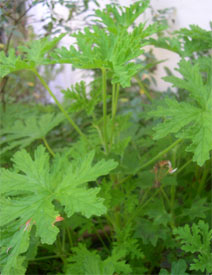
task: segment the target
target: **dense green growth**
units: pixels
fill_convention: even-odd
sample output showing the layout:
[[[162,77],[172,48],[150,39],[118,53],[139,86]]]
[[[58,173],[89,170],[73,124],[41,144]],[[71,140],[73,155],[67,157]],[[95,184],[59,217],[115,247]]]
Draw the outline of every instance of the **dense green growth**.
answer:
[[[15,49],[11,47],[8,52],[0,51],[0,78],[4,79],[23,70],[36,77],[53,99],[55,104],[31,104],[3,102],[1,106],[1,133],[0,137],[1,151],[1,252],[0,268],[3,275],[24,274],[152,274],[212,274],[211,231],[212,131],[212,72],[210,50],[211,33],[196,26],[180,30],[174,34],[172,38],[161,36],[157,40],[149,37],[162,31],[167,27],[156,23],[147,26],[143,23],[136,25],[135,21],[148,7],[150,1],[137,1],[128,8],[108,5],[105,10],[96,10],[94,25],[71,35],[76,38],[76,45],[72,45],[68,48],[57,48],[57,44],[66,34],[62,34],[52,39],[47,37],[31,41]],[[144,78],[158,62],[154,60],[151,64],[143,47],[150,44],[177,52],[181,58],[177,69],[181,76],[170,75],[164,78],[177,88],[177,92],[158,93],[150,88]],[[71,64],[76,68],[94,70],[96,77],[88,87],[83,81],[63,91],[64,100],[61,104],[40,72],[40,66],[49,66],[55,64]],[[146,64],[134,60],[141,56],[146,57]]]

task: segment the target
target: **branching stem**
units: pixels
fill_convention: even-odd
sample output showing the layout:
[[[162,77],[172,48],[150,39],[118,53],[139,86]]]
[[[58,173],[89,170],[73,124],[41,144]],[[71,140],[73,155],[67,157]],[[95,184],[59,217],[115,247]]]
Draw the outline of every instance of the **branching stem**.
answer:
[[[32,70],[33,72],[38,78],[42,84],[46,89],[54,100],[57,105],[61,111],[73,127],[78,133],[78,134],[84,138],[86,138],[85,136],[80,129],[76,124],[70,117],[61,104],[51,90],[43,78],[36,70]]]

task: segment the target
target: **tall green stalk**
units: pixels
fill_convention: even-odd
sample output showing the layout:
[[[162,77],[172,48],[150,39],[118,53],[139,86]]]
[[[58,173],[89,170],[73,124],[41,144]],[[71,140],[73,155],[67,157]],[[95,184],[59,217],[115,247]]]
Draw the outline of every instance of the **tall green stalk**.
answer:
[[[116,116],[118,102],[119,92],[119,84],[113,84],[112,93],[112,120],[116,119],[115,118],[115,114]]]
[[[104,138],[105,148],[106,154],[108,151],[108,141],[107,124],[107,86],[106,69],[104,68],[102,68],[102,92],[103,108],[103,134]]]
[[[37,77],[45,88],[49,93],[54,100],[57,105],[61,111],[73,127],[78,133],[78,134],[84,138],[86,138],[85,136],[80,129],[76,124],[70,117],[61,104],[57,99],[56,97],[51,90],[41,75],[35,70],[33,70],[33,72]]]
[[[112,129],[110,139],[110,146],[112,146],[114,134],[115,128],[115,118],[117,110],[118,101],[119,93],[119,84],[113,84],[112,87]]]

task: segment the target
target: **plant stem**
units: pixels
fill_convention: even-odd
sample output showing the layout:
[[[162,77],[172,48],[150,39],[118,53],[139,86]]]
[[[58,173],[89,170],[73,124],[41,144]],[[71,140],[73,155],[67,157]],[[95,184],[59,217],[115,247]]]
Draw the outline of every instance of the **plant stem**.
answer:
[[[146,163],[140,167],[136,170],[136,173],[142,170],[148,166],[153,163],[158,159],[169,151],[173,148],[179,143],[183,140],[181,139],[179,139],[177,140],[168,147],[162,151],[160,152],[154,157]],[[132,177],[132,175],[128,176],[121,180],[119,183],[120,184],[126,181]]]
[[[118,99],[119,95],[119,84],[113,84],[112,93],[112,126],[110,140],[110,146],[112,146],[113,142],[114,133],[115,129],[115,118],[117,110]]]
[[[171,187],[171,194],[170,205],[170,209],[172,220],[172,227],[176,226],[175,225],[175,214],[174,210],[175,206],[175,200],[176,186],[174,185],[172,186]]]
[[[160,188],[159,188],[162,194],[167,202],[169,206],[170,208],[171,206],[171,204],[169,199],[165,191],[164,190],[162,185],[161,184]]]
[[[106,73],[106,69],[104,68],[102,68],[102,91],[103,107],[103,133],[105,145],[105,150],[107,154],[108,151],[108,145],[107,128],[107,84]]]
[[[58,236],[55,243],[59,253],[59,255],[64,264],[66,263],[66,260],[63,253],[65,252],[62,250],[62,247],[59,235]]]
[[[65,227],[67,234],[70,246],[71,247],[75,246],[73,244],[73,242],[72,237],[68,226],[67,225],[65,219],[64,221]]]
[[[65,225],[63,222],[62,229],[62,251],[65,251],[66,235],[66,230]]]
[[[116,91],[116,84],[113,84],[112,87],[112,120],[114,118],[115,114],[115,105]]]
[[[54,255],[50,256],[47,256],[36,258],[29,261],[38,261],[43,260],[56,258],[60,258],[60,256],[58,255]]]
[[[179,139],[177,140],[165,149],[157,154],[157,155],[150,160],[139,168],[137,171],[139,171],[145,168],[156,161],[158,159],[162,156],[168,152],[173,148],[179,143],[183,140],[181,139]]]
[[[179,173],[192,162],[192,159],[191,159],[188,161],[178,169],[175,173],[175,175]]]
[[[201,180],[199,184],[198,191],[199,196],[204,188],[205,183],[208,173],[207,163],[206,166],[203,171],[203,174]]]
[[[57,99],[56,97],[51,90],[43,78],[36,70],[32,70],[33,72],[38,78],[42,84],[46,89],[54,100],[57,105],[61,111],[73,127],[78,133],[78,134],[84,138],[86,138],[85,136],[80,129],[76,124],[70,117],[61,104]]]
[[[115,118],[116,113],[117,109],[119,94],[119,84],[115,85],[117,84],[113,84],[112,97],[112,120],[116,119]]]
[[[55,154],[49,145],[45,137],[42,138],[42,139],[44,143],[50,154],[54,157],[55,157]]]
[[[150,94],[146,89],[140,80],[136,75],[135,78],[139,86],[149,100],[152,101],[153,99]]]
[[[115,104],[115,115],[116,115],[118,103],[119,94],[120,86],[121,85],[117,84],[116,91]]]

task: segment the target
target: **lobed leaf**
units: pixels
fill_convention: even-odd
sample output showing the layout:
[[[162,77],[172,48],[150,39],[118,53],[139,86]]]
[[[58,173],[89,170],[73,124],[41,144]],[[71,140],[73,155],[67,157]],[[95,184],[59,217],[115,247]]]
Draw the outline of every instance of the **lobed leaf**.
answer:
[[[34,159],[24,150],[17,152],[14,156],[13,160],[15,170],[2,169],[1,174],[1,187],[0,191],[1,197],[1,226],[6,226],[11,223],[15,225],[13,231],[15,232],[11,238],[12,242],[10,247],[12,252],[7,257],[7,261],[4,268],[9,270],[11,261],[15,261],[16,257],[27,250],[28,241],[22,250],[20,238],[28,238],[25,234],[31,231],[31,228],[34,224],[36,228],[36,236],[40,237],[42,243],[52,244],[55,240],[59,230],[54,224],[57,218],[60,214],[55,208],[54,201],[57,200],[61,204],[65,206],[65,211],[69,217],[75,213],[80,213],[88,218],[94,215],[101,215],[106,212],[106,208],[103,204],[103,199],[97,197],[100,188],[88,188],[87,183],[90,181],[94,181],[100,176],[108,174],[110,170],[114,169],[118,164],[112,160],[107,161],[103,160],[93,165],[94,152],[90,152],[80,161],[72,161],[71,164],[66,156],[62,157],[56,157],[52,165],[49,164],[49,156],[45,151],[44,146],[39,146],[34,154]]]
[[[209,226],[204,221],[200,220],[197,224],[193,224],[191,228],[186,224],[184,227],[179,227],[174,229],[174,233],[176,236],[177,240],[180,240],[182,249],[186,252],[194,253],[198,253],[198,254],[197,258],[194,258],[193,262],[190,267],[190,270],[197,270],[195,271],[201,270],[203,273],[205,270],[209,273],[212,272],[212,255],[211,248],[212,234],[212,230],[209,230]]]
[[[27,117],[26,119],[20,119],[16,121],[12,126],[10,125],[1,131],[2,138],[0,142],[1,146],[2,146],[1,151],[2,154],[9,150],[11,150],[18,147],[22,148],[26,147],[36,140],[44,138],[51,130],[57,126],[64,120],[64,116],[61,114],[57,114],[57,115],[48,113],[50,114],[45,114],[38,116],[35,115]]]
[[[179,64],[179,71],[184,77],[184,79],[172,76],[164,78],[168,81],[171,82],[177,87],[185,89],[189,92],[190,102],[179,102],[174,99],[165,99],[164,105],[158,107],[156,110],[149,112],[149,115],[155,117],[160,117],[165,118],[163,122],[158,124],[154,129],[156,132],[154,136],[156,139],[164,137],[171,133],[175,134],[176,137],[190,140],[191,144],[187,147],[187,151],[194,153],[193,160],[196,161],[201,167],[210,157],[210,152],[212,148],[212,91],[208,83],[203,80],[198,64],[193,65],[189,62],[182,60]]]
[[[56,37],[50,41],[48,37],[43,38],[38,40],[34,40],[28,43],[27,46],[20,46],[18,49],[19,55],[17,56],[14,49],[10,49],[7,56],[2,50],[0,53],[0,78],[2,78],[9,74],[13,72],[16,72],[22,70],[35,70],[35,68],[39,65],[51,64],[55,64],[46,56],[49,51],[53,49],[56,45],[66,34],[61,34],[60,36]]]
[[[130,27],[134,22],[146,9],[149,5],[149,0],[145,1],[138,1],[134,3],[128,7],[118,7],[110,5],[107,5],[105,9],[102,11],[100,10],[96,10],[95,13],[96,17],[101,19],[96,21],[102,23],[107,27],[109,31],[117,34],[119,30],[124,28],[126,29]]]
[[[97,255],[95,251],[89,251],[85,246],[81,245],[80,245],[72,250],[74,250],[75,254],[70,257],[69,262],[65,267],[65,274],[80,274],[84,275],[93,274],[105,275],[105,274],[109,275],[113,275],[116,272],[123,274],[129,274],[131,271],[129,264],[126,264],[125,261],[121,260],[119,255],[114,253],[109,257],[104,260],[102,260],[98,254]]]

